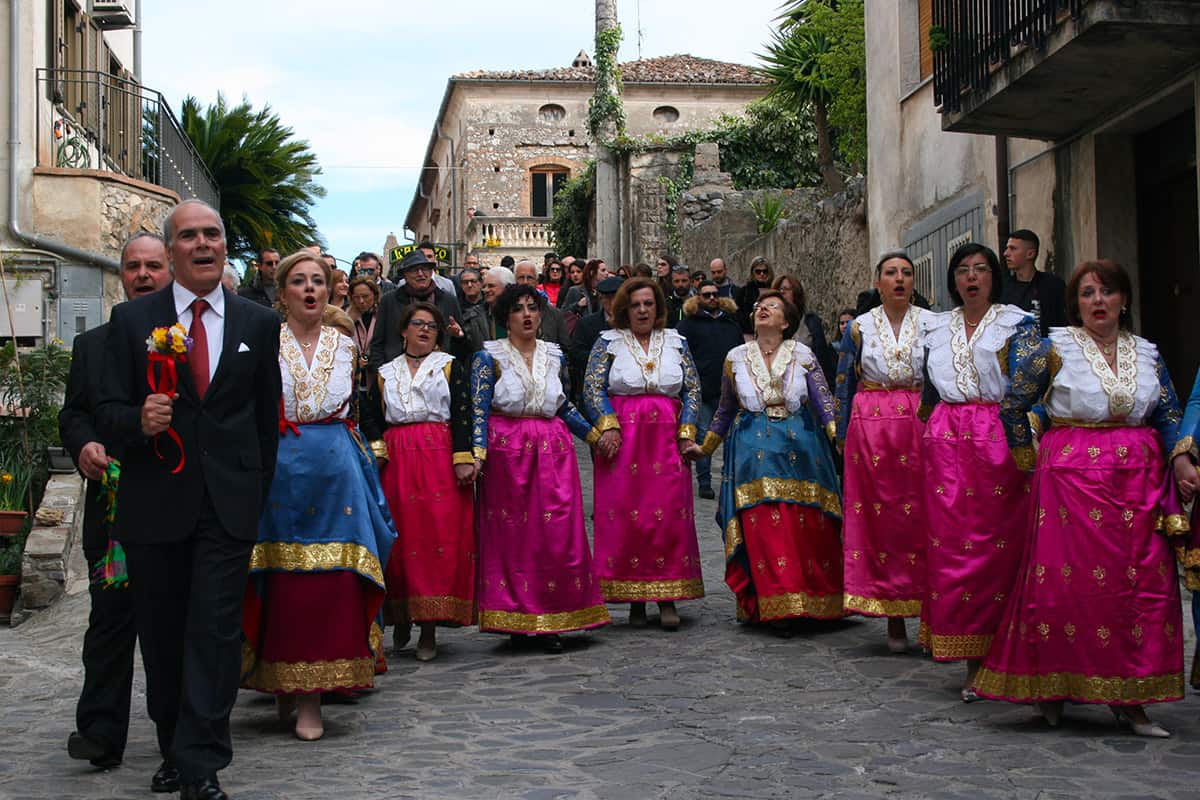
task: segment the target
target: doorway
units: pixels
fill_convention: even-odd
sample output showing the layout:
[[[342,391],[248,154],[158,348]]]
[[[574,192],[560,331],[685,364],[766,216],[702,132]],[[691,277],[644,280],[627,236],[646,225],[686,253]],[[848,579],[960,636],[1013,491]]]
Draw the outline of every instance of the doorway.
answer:
[[[1135,146],[1137,189],[1140,284],[1134,291],[1140,295],[1140,316],[1144,335],[1158,346],[1181,398],[1185,403],[1200,364],[1200,339],[1191,330],[1200,299],[1200,209],[1198,205],[1195,109],[1188,110],[1137,136]]]

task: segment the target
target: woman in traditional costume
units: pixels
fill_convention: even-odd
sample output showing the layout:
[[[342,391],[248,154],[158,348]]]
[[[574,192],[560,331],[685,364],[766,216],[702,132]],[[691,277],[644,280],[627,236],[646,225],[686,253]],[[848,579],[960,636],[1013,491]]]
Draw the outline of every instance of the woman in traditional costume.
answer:
[[[321,321],[329,295],[331,269],[306,250],[281,261],[276,274],[286,321],[281,327],[279,360],[282,376],[280,443],[274,478],[252,556],[243,618],[244,644],[243,687],[275,694],[281,719],[298,709],[294,733],[303,740],[316,740],[323,734],[320,703],[322,692],[351,691],[372,687],[383,635],[377,618],[385,595],[384,570],[396,535],[377,477],[375,464],[349,416],[357,352],[350,336]]]
[[[967,675],[960,695],[965,703],[977,699],[970,683],[997,630],[1015,581],[1028,535],[1029,478],[1010,452],[1006,436],[1017,436],[1013,426],[1002,423],[1001,404],[1010,394],[1011,367],[1022,354],[1037,350],[1041,342],[1035,320],[1020,308],[997,303],[1001,288],[1001,266],[993,250],[971,242],[957,249],[947,268],[947,286],[957,308],[931,317],[925,335],[926,352],[922,415],[926,419],[922,455],[925,477],[925,510],[929,527],[927,558],[928,593],[921,614],[920,640],[936,661],[967,661]],[[1031,451],[1024,447],[1016,451],[1031,460]]]
[[[756,340],[733,349],[726,358],[719,405],[701,451],[709,455],[725,441],[724,469],[717,518],[723,532],[726,556],[725,581],[735,594],[738,620],[753,623],[769,623],[785,636],[790,629],[789,620],[797,618],[836,619],[843,616],[842,584],[841,507],[832,447],[834,431],[833,398],[813,351],[793,337],[797,326],[803,324],[799,310],[774,289],[761,292],[752,316]]]
[[[876,265],[876,286],[883,303],[847,324],[835,391],[839,440],[844,456],[844,532],[845,612],[888,619],[887,645],[892,652],[904,653],[908,648],[905,618],[919,617],[926,592],[926,552],[929,534],[925,511],[925,475],[920,450],[925,425],[918,416],[925,354],[923,328],[931,313],[912,305],[915,267],[905,252],[886,253]]]
[[[515,285],[507,287],[496,303],[494,317],[505,324],[507,337],[485,342],[484,349],[474,355],[471,370],[471,394],[473,398],[473,453],[480,476],[478,499],[479,558],[479,617],[481,630],[513,634],[514,638],[530,634],[541,636],[547,653],[562,652],[561,633],[598,627],[610,622],[593,567],[584,524],[580,478],[571,433],[592,445],[600,436],[567,399],[569,388],[565,360],[558,345],[535,338],[547,300],[533,286]]]
[[[1152,343],[1129,332],[1131,283],[1126,271],[1112,261],[1092,261],[1077,267],[1067,287],[1068,327],[1051,329],[1048,343],[1038,350],[1020,350],[1012,380],[1022,396],[1042,397],[1028,423],[1041,433],[1033,491],[1036,513],[1023,566],[1002,624],[973,685],[982,697],[1039,705],[1039,712],[1052,726],[1059,722],[1064,701],[1109,705],[1119,721],[1141,736],[1168,737],[1169,732],[1149,720],[1143,705],[1184,699],[1182,616],[1174,550],[1184,551],[1187,528],[1175,492],[1175,479],[1190,496],[1195,474],[1189,451],[1191,443],[1180,438],[1181,410],[1163,360]]]
[[[471,448],[471,410],[468,367],[436,346],[445,321],[440,311],[430,303],[420,302],[405,306],[398,321],[404,343],[404,353],[380,367],[361,410],[362,429],[380,466],[380,478],[398,534],[395,554],[388,568],[389,595],[405,612],[398,624],[399,638],[407,643],[407,625],[416,621],[421,630],[415,657],[422,662],[436,658],[436,626],[474,625],[476,549],[473,502],[474,459]]]
[[[590,354],[583,394],[585,411],[601,434],[594,474],[594,537],[597,567],[605,600],[631,604],[629,622],[635,626],[646,625],[646,601],[658,602],[661,626],[669,631],[678,628],[680,620],[674,601],[703,597],[704,591],[694,516],[690,469],[683,459],[702,455],[695,442],[701,395],[699,376],[685,341],[675,330],[666,328],[666,303],[660,285],[652,279],[634,278],[623,283],[614,300],[612,329],[601,333]]]

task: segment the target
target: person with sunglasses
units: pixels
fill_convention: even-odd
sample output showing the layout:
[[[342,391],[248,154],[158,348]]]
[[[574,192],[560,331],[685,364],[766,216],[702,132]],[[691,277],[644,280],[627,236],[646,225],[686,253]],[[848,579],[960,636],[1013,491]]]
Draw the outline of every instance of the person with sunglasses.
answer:
[[[256,273],[250,280],[247,285],[238,290],[239,295],[269,308],[275,309],[277,298],[277,290],[274,279],[275,271],[279,264],[281,257],[278,251],[270,248],[266,248],[260,252]]]
[[[754,307],[761,292],[769,290],[773,282],[774,276],[771,266],[767,259],[761,255],[753,259],[750,266],[751,278],[742,288],[738,303],[740,320],[744,334],[749,335],[753,334],[754,328],[752,317]]]
[[[687,341],[699,374],[701,385],[701,398],[697,438],[702,441],[710,425],[720,399],[721,382],[725,360],[729,352],[743,343],[741,329],[736,317],[737,305],[732,299],[720,296],[720,288],[713,280],[704,280],[699,285],[698,294],[686,300],[683,306],[684,318],[677,326],[678,333]],[[705,499],[715,499],[711,476],[711,456],[696,460],[696,473],[699,495]]]
[[[560,292],[564,289],[564,266],[556,259],[546,264],[539,281],[539,287],[546,296],[550,304],[556,306]]]
[[[437,349],[438,334],[446,321],[437,307],[424,301],[405,306],[398,321],[405,351],[378,369],[378,380],[371,382],[360,412],[362,430],[380,464],[380,480],[398,532],[396,555],[388,564],[388,591],[397,620],[393,641],[398,650],[407,644],[413,621],[422,629],[416,650],[417,661],[429,661],[436,657],[436,629],[438,625],[459,626],[475,623],[475,590],[474,481],[476,472],[471,447],[471,407],[468,364]]]

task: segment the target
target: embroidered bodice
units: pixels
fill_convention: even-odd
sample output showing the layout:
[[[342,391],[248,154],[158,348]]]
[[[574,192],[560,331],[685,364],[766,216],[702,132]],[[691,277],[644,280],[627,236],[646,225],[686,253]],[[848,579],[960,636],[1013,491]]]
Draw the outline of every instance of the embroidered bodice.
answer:
[[[330,326],[322,326],[315,348],[311,364],[306,364],[302,346],[285,323],[281,326],[279,360],[282,382],[283,413],[287,420],[300,423],[312,422],[332,417],[345,418],[349,411],[349,400],[352,392],[357,349],[352,339]]]
[[[554,417],[566,398],[560,376],[562,353],[557,344],[538,339],[531,368],[515,347],[506,338],[484,342],[484,348],[495,361],[499,375],[495,382],[491,411],[510,416]]]
[[[447,372],[454,359],[452,355],[436,350],[427,355],[421,362],[414,374],[409,368],[406,356],[401,355],[380,367],[379,372],[386,421],[389,425],[428,422],[449,422],[451,417],[451,391]]]
[[[861,337],[860,376],[862,380],[893,388],[917,386],[922,382],[925,355],[923,330],[933,313],[911,305],[901,323],[899,335],[895,333],[883,307],[878,306],[854,320]]]
[[[733,348],[727,357],[740,406],[750,412],[763,412],[767,406],[785,405],[790,413],[796,412],[808,400],[807,372],[818,368],[812,350],[794,339],[782,342],[769,369],[756,341]]]
[[[1089,423],[1123,421],[1135,425],[1142,424],[1156,408],[1160,398],[1157,347],[1147,340],[1127,332],[1120,332],[1116,348],[1116,373],[1109,367],[1094,340],[1081,327],[1053,328],[1048,338],[1061,366],[1053,377],[1044,406],[1051,417]]]
[[[1009,385],[1008,379],[1001,367],[1001,356],[1013,334],[1029,315],[1015,306],[995,304],[984,314],[973,336],[968,341],[962,307],[940,313],[931,313],[925,318],[924,335],[927,349],[926,366],[929,379],[942,401],[952,403],[979,401],[997,403],[1003,399]]]
[[[673,329],[652,330],[648,351],[644,350],[630,330],[605,330],[600,335],[613,359],[608,375],[608,395],[659,394],[678,397],[684,385],[683,338]]]

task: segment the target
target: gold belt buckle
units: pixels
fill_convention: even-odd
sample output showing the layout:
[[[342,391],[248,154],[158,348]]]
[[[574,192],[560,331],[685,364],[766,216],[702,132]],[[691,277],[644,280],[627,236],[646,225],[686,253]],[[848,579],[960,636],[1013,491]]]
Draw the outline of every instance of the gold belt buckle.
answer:
[[[772,405],[766,407],[765,412],[768,419],[777,420],[785,419],[788,415],[788,411],[786,405]]]

